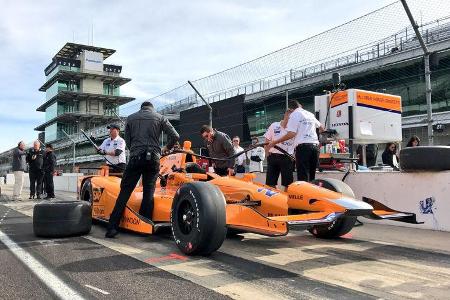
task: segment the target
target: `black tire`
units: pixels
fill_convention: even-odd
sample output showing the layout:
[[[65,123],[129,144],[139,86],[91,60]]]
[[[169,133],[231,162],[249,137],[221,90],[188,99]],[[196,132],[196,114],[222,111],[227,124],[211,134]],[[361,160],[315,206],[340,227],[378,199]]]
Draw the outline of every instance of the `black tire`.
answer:
[[[413,147],[405,148],[400,151],[400,166],[402,171],[437,171],[450,170],[450,146],[420,146],[418,147]]]
[[[91,178],[87,178],[83,183],[80,193],[80,200],[88,202],[92,206],[93,197],[93,193],[92,188]]]
[[[313,226],[307,230],[316,237],[319,238],[330,239],[337,238],[341,236],[346,234],[352,230],[355,224],[357,217],[353,216],[344,216],[346,217],[341,217],[329,224]],[[336,179],[328,178],[323,179],[318,179],[313,181],[312,183],[336,192],[342,193],[344,195],[355,199],[355,195],[352,189],[345,183]]]
[[[220,248],[226,236],[226,202],[224,196],[218,187],[206,182],[191,182],[180,187],[175,196],[172,204],[171,217],[171,222],[172,234],[178,247],[184,254],[191,255],[208,255]]]
[[[350,186],[349,186],[345,183],[339,180],[331,178],[325,178],[323,179],[317,179],[311,182],[311,183],[322,187],[336,192],[341,193],[346,196],[353,198],[355,198],[355,195],[353,191]]]
[[[92,224],[91,211],[91,205],[85,201],[80,201],[75,200],[71,201],[58,201],[40,202],[34,206],[33,215],[33,230],[35,235],[41,237],[64,237],[87,234],[90,232]]]

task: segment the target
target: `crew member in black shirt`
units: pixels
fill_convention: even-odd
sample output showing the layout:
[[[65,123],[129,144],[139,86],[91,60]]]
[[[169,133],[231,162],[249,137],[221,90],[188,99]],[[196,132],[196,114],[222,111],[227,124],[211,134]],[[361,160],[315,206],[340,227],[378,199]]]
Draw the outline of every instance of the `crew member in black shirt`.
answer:
[[[125,128],[125,140],[127,145],[129,145],[130,155],[129,162],[125,170],[121,183],[121,189],[114,208],[109,220],[108,229],[104,237],[113,238],[118,232],[117,230],[126,205],[142,174],[143,196],[139,214],[149,219],[152,219],[153,205],[153,197],[156,182],[159,172],[159,163],[161,152],[159,139],[163,131],[168,137],[168,143],[165,148],[169,151],[179,139],[179,135],[170,123],[167,118],[157,113],[149,101],[143,102],[139,111],[127,117],[127,122]]]

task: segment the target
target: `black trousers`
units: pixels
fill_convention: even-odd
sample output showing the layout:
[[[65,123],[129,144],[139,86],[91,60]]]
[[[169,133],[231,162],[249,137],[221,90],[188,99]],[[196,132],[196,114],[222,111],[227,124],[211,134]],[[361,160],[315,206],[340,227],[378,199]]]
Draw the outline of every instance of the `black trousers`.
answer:
[[[43,174],[42,170],[30,170],[29,174],[30,184],[30,195],[32,196],[36,195],[39,196],[42,194]]]
[[[305,181],[309,182],[315,179],[315,175],[316,171],[319,161],[319,146],[315,144],[299,144],[296,148],[296,154],[295,152],[296,160],[296,164],[298,181]]]
[[[121,183],[121,189],[114,208],[109,220],[109,224],[108,229],[117,229],[124,211],[127,203],[141,176],[142,176],[143,193],[143,197],[140,209],[139,214],[147,218],[151,219],[153,210],[153,201],[155,186],[159,172],[159,161],[160,157],[157,153],[153,153],[150,160],[146,160],[145,154],[141,156],[131,158],[124,172]]]
[[[45,191],[46,191],[47,197],[55,197],[54,190],[53,173],[46,173],[48,172],[44,173]]]
[[[283,154],[275,153],[270,153],[267,160],[266,185],[276,187],[280,173],[281,175],[281,184],[286,187],[293,182],[293,178],[294,162],[287,156]]]
[[[214,170],[217,175],[222,176],[227,176],[228,174],[228,168],[226,167],[222,168],[214,167]]]

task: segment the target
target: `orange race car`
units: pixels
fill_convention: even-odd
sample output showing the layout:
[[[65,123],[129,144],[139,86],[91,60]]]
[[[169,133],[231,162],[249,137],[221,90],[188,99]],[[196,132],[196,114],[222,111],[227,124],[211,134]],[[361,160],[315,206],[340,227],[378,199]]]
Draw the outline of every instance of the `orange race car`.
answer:
[[[196,163],[196,155],[190,151],[190,142],[184,142],[183,151],[162,157],[160,163],[160,177],[157,183],[154,198],[154,207],[152,221],[138,214],[142,198],[142,187],[138,185],[131,196],[120,224],[121,228],[141,233],[154,234],[160,227],[170,227],[176,244],[183,253],[190,255],[208,255],[220,247],[228,233],[250,232],[270,236],[282,236],[287,234],[292,227],[309,230],[314,236],[321,238],[335,238],[347,233],[354,227],[358,215],[376,219],[389,219],[412,223],[417,223],[415,214],[395,211],[371,199],[356,200],[351,188],[343,182],[332,179],[318,180],[314,184],[300,181],[292,183],[285,192],[253,181],[255,174],[245,174],[243,178],[229,177],[220,177],[213,173],[208,173]],[[79,178],[79,196],[81,200],[89,201],[92,205],[92,217],[97,220],[107,221],[112,211],[120,189],[121,177],[108,174],[108,168],[103,168],[101,174]]]

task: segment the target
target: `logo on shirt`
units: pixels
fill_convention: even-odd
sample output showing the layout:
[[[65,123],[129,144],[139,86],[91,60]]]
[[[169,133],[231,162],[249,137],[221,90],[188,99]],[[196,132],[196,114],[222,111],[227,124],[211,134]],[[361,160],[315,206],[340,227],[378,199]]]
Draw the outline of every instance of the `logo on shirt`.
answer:
[[[336,117],[339,117],[337,118],[341,117],[342,113],[342,111],[341,110],[337,110],[336,115]]]

